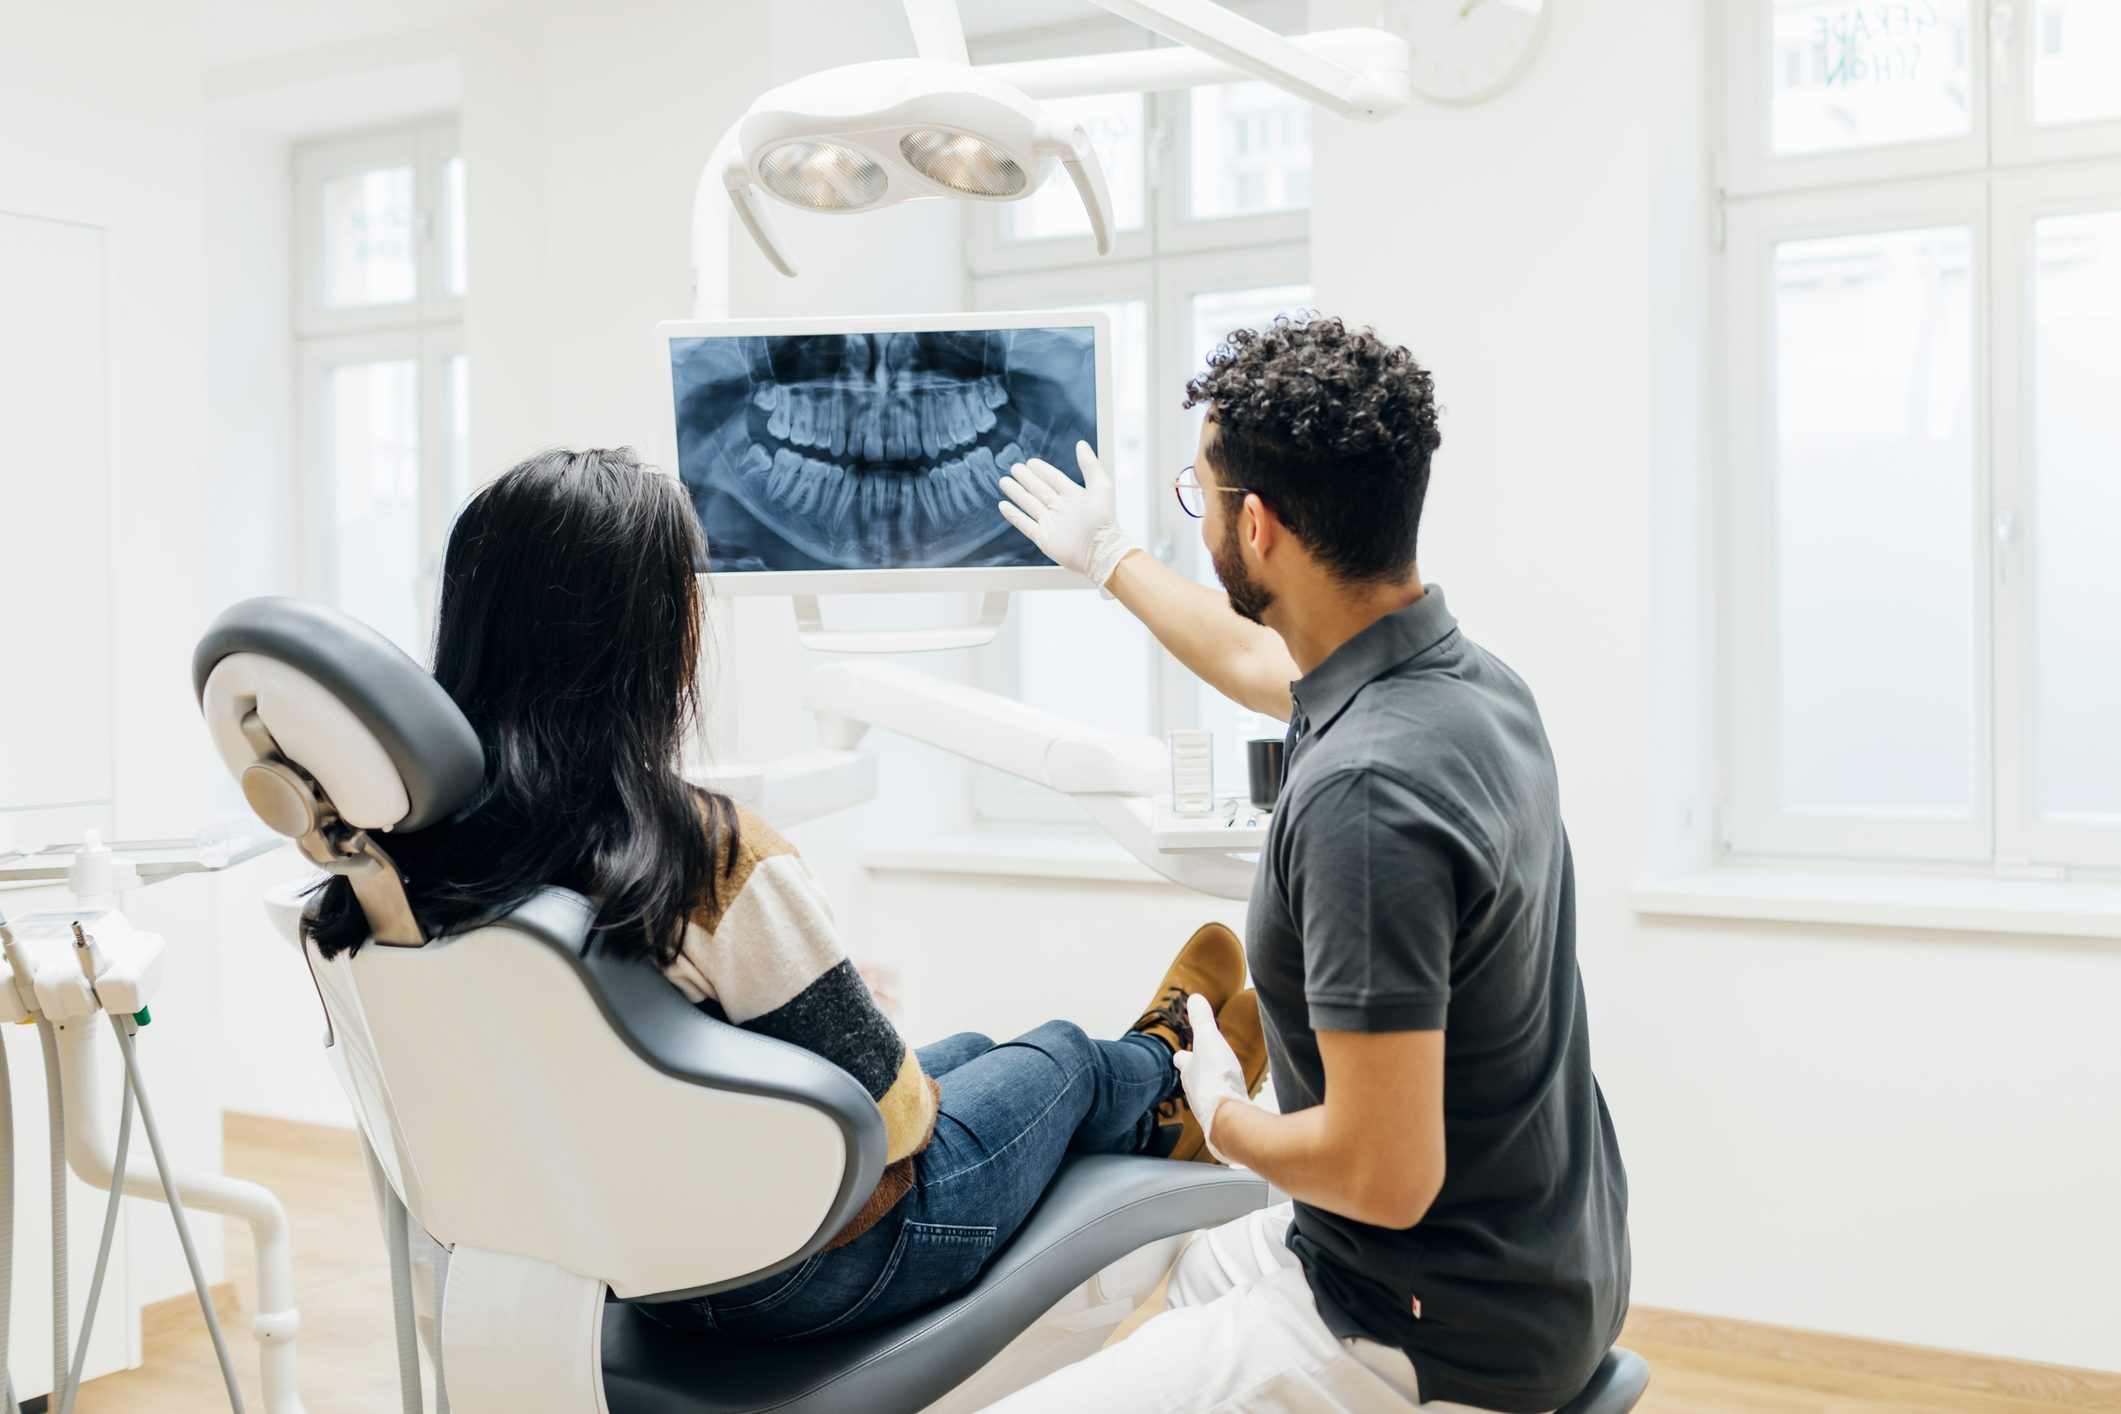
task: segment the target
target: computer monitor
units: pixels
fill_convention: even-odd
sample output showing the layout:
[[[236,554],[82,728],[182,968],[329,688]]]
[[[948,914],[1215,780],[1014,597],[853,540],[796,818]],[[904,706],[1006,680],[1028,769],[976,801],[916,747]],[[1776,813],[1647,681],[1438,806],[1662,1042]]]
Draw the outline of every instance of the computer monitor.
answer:
[[[980,590],[1078,587],[1081,579],[1057,568],[998,513],[999,478],[1020,459],[1041,458],[1079,480],[1075,444],[1098,446],[1111,421],[1110,328],[1099,312],[1049,312],[665,323],[658,328],[660,384],[668,396],[671,465],[687,489],[705,534],[706,564],[719,592],[806,594],[883,590]]]

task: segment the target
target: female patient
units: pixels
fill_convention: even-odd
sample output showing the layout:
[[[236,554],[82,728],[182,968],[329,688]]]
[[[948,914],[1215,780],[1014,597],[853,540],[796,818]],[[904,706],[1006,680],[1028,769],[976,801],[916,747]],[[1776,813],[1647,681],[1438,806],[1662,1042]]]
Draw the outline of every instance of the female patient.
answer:
[[[1197,1123],[1185,1109],[1171,1055],[1191,1044],[1184,997],[1206,995],[1255,1087],[1266,1064],[1255,995],[1242,987],[1242,948],[1219,924],[1202,928],[1177,954],[1153,1003],[1124,1037],[1106,1042],[1057,1020],[1003,1045],[966,1033],[915,1051],[902,1041],[847,958],[816,879],[791,846],[753,813],[681,780],[678,751],[694,713],[701,638],[698,525],[682,487],[620,450],[545,454],[515,467],[470,499],[449,535],[435,648],[435,675],[479,732],[488,764],[481,792],[449,822],[393,842],[416,911],[432,933],[461,930],[554,883],[601,901],[594,946],[651,959],[696,1005],[739,1026],[811,1049],[851,1073],[878,1103],[889,1141],[883,1178],[853,1220],[807,1261],[746,1288],[644,1309],[666,1323],[750,1340],[816,1337],[881,1321],[964,1288],[1026,1218],[1069,1150],[1207,1158]],[[358,947],[367,931],[347,881],[329,882],[307,927],[327,957]]]

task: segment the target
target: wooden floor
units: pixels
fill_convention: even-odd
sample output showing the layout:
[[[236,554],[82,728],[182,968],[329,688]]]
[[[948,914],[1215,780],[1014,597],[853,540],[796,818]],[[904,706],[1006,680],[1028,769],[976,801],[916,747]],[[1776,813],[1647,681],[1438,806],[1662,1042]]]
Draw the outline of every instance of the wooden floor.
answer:
[[[1650,1361],[1654,1379],[1640,1414],[2047,1414],[2053,1411],[2121,1410],[2121,1375],[1988,1359],[1640,1309],[1630,1321],[1623,1341]],[[289,1209],[301,1318],[299,1345],[304,1403],[308,1414],[387,1414],[398,1409],[387,1275],[357,1150],[348,1132],[229,1116],[226,1158],[228,1172],[272,1187]],[[77,1407],[81,1414],[212,1414],[227,1408],[211,1346],[194,1308],[172,1303],[151,1315],[143,1369],[105,1377],[86,1386]],[[253,1291],[248,1234],[231,1222],[228,1266],[233,1288],[226,1324],[248,1408],[263,1411],[247,1329]]]

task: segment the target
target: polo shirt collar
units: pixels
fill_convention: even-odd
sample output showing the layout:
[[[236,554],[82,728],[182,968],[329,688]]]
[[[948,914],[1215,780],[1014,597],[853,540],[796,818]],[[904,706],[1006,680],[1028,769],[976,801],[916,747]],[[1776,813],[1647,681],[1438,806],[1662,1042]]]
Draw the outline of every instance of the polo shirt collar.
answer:
[[[1309,731],[1320,730],[1338,716],[1364,686],[1387,672],[1423,654],[1453,633],[1458,628],[1439,586],[1425,585],[1424,597],[1401,609],[1386,614],[1341,645],[1311,672],[1291,684],[1292,695]]]

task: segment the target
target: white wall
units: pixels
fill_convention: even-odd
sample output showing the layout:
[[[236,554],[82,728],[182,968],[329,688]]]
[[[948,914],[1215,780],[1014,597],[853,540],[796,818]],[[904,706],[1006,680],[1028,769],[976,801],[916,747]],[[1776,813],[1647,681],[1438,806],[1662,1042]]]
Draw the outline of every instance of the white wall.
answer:
[[[206,748],[191,698],[189,656],[207,614],[204,318],[196,12],[190,4],[113,0],[56,6],[6,0],[0,20],[0,208],[83,222],[106,231],[108,442],[112,511],[105,523],[0,527],[0,534],[61,535],[107,544],[112,617],[108,641],[115,715],[108,745],[112,793],[108,818],[121,836],[186,836],[199,825],[206,792]],[[214,922],[209,894],[193,880],[138,893],[127,902],[135,924],[167,934],[175,956],[141,1045],[162,1127],[179,1166],[218,1168],[221,1152],[212,969],[184,964],[210,948]],[[167,1218],[133,1203],[128,1281],[130,1302],[154,1301],[190,1289]],[[10,585],[12,612],[47,612],[68,602],[64,585]],[[55,660],[14,675],[11,690],[63,691],[67,664]],[[218,1221],[201,1216],[193,1221],[210,1279],[223,1275]],[[8,465],[5,476],[66,475],[68,468]],[[52,750],[50,743],[9,741],[6,751]]]
[[[293,256],[291,160],[288,137],[279,130],[217,115],[211,106],[201,129],[206,221],[205,272],[210,309],[206,346],[209,519],[212,535],[228,552],[213,556],[208,599],[217,608],[254,595],[299,593],[295,541],[288,531],[297,512],[294,477],[295,447],[292,322]]]
[[[2112,1026],[2121,998],[2121,949],[2051,940],[1639,919],[1627,904],[1629,884],[1702,851],[1706,645],[1699,516],[1711,467],[1703,446],[1710,278],[1705,7],[1687,0],[1643,0],[1624,6],[1556,6],[1545,50],[1517,89],[1465,111],[1422,106],[1383,126],[1320,122],[1312,255],[1319,306],[1375,323],[1434,367],[1446,418],[1421,559],[1471,635],[1508,659],[1537,691],[1560,763],[1580,889],[1579,935],[1599,1069],[1631,1176],[1637,1301],[1686,1310],[2099,1368],[2121,1368],[2121,1052]]]

